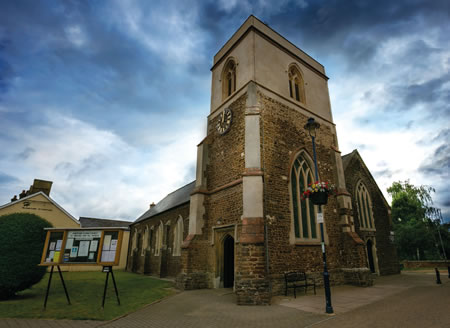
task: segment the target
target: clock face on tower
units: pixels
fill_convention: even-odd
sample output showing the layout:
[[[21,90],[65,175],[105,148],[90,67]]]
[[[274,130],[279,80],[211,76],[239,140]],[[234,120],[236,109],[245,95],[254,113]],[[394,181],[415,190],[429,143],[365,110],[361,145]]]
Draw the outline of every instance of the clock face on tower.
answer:
[[[226,108],[219,114],[217,124],[217,131],[222,135],[224,134],[230,129],[232,121],[232,113],[230,109]]]

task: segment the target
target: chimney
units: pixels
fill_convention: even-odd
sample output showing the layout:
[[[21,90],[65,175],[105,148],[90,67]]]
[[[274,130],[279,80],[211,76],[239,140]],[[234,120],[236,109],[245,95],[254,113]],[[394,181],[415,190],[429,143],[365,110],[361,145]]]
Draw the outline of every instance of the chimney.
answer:
[[[155,206],[157,205],[153,202],[150,204],[150,209],[154,207]]]
[[[48,181],[39,179],[34,179],[33,185],[30,187],[29,194],[33,194],[38,192],[41,191],[45,193],[48,197],[50,194],[50,193],[52,185],[52,181]]]

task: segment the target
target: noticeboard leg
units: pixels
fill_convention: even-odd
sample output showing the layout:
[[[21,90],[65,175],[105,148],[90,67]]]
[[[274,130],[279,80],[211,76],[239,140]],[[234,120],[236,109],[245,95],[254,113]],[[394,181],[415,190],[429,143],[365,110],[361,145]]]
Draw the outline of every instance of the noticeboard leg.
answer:
[[[113,271],[111,267],[111,274],[113,282],[116,295],[118,303],[118,305],[120,305],[120,301],[117,288],[113,272]]]
[[[59,266],[57,266],[57,267],[61,281],[64,289],[67,300],[69,305],[71,305],[71,304],[68,293],[66,287],[63,277],[62,273]],[[52,268],[53,270],[53,267]]]
[[[105,301],[107,288],[109,275],[109,271],[108,270],[106,277],[104,291],[102,304],[102,308],[104,308]]]
[[[51,266],[50,276],[49,277],[48,284],[47,288],[46,293],[44,304],[44,308],[45,310],[46,306],[48,298],[50,288],[53,272],[54,266]]]

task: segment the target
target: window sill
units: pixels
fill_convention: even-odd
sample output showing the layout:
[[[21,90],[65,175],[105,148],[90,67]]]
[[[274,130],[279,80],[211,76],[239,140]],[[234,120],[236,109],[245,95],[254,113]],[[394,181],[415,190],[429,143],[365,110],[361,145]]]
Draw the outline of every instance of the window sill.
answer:
[[[297,246],[321,246],[321,242],[319,241],[295,241],[294,245]]]
[[[363,231],[372,232],[376,232],[376,228],[364,228],[360,227],[360,231],[365,232]]]

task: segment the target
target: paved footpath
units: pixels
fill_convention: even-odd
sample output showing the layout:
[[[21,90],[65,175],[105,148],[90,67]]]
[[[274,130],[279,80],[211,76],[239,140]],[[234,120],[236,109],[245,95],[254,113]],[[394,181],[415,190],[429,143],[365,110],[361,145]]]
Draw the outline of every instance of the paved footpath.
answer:
[[[378,277],[373,287],[365,288],[346,286],[332,287],[332,303],[336,314],[332,316],[323,314],[325,303],[323,290],[319,289],[316,296],[311,291],[306,295],[298,293],[297,298],[289,297],[275,297],[271,306],[236,306],[235,295],[229,290],[224,289],[187,291],[180,293],[113,321],[104,322],[92,321],[0,319],[0,327],[56,327],[165,327],[202,328],[211,327],[244,328],[261,327],[279,328],[288,327],[384,327],[450,327],[450,279],[441,275],[443,285],[437,285],[433,274],[419,273],[407,273],[401,275]]]

